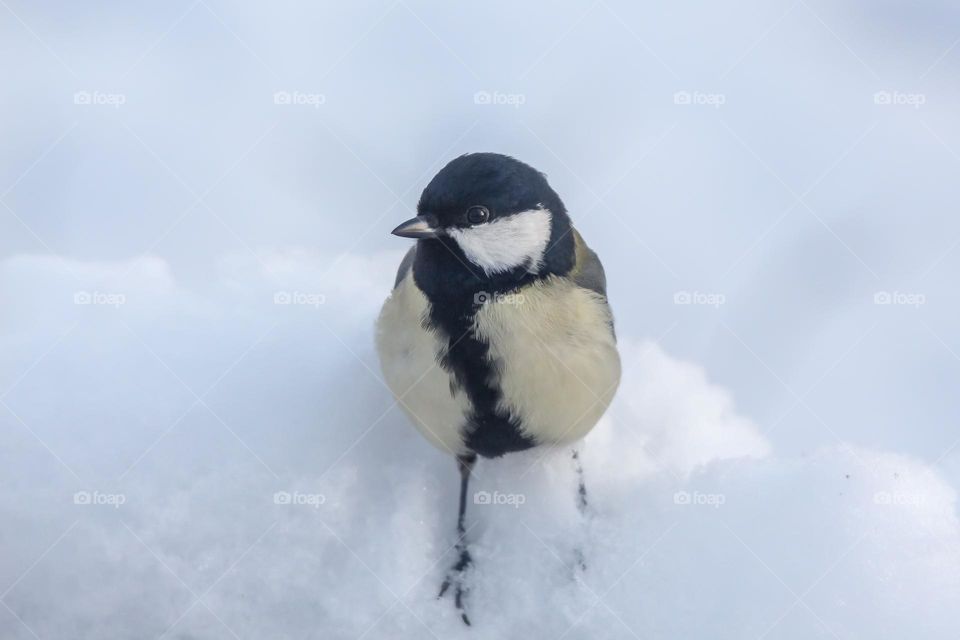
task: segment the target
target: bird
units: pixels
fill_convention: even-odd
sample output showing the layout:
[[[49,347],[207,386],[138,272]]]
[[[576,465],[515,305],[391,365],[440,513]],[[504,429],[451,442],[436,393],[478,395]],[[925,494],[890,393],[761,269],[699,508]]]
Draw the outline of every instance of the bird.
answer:
[[[472,563],[465,527],[469,480],[478,458],[492,459],[535,448],[570,447],[578,479],[576,501],[581,513],[587,508],[587,494],[576,444],[597,424],[615,395],[621,372],[612,312],[607,299],[606,278],[601,261],[573,225],[564,204],[543,173],[510,156],[485,151],[457,156],[442,168],[422,190],[415,216],[392,229],[395,236],[417,240],[401,261],[394,284],[376,322],[376,346],[384,381],[410,421],[428,442],[455,457],[460,477],[456,551],[457,557],[440,586],[439,599],[451,590],[463,624],[471,624],[465,605],[465,574]]]

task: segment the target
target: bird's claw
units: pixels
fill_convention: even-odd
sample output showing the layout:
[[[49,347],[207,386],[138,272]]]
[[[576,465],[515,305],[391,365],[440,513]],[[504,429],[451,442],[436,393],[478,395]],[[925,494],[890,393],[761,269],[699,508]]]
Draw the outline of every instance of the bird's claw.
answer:
[[[442,598],[453,586],[454,601],[456,608],[460,612],[461,618],[465,625],[472,626],[464,606],[464,597],[467,591],[463,584],[465,572],[472,562],[469,552],[465,548],[460,550],[460,555],[457,561],[450,569],[441,585],[437,598]]]

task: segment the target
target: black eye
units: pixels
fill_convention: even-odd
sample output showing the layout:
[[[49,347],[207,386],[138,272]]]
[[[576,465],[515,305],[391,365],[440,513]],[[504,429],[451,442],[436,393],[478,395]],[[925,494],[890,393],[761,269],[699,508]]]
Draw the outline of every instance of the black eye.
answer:
[[[486,221],[489,217],[489,212],[486,207],[475,205],[468,208],[466,213],[467,221],[471,224],[480,224]]]

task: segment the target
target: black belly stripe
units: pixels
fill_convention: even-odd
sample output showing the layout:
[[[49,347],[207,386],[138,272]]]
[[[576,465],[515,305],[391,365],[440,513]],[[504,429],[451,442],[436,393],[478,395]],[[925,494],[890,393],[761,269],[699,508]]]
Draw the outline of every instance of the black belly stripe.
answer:
[[[573,264],[573,238],[567,233],[568,227],[558,225],[556,217],[552,232],[559,236],[544,256],[544,264],[538,274],[532,274],[522,267],[495,275],[485,275],[475,266],[469,266],[463,253],[456,244],[443,238],[419,241],[412,266],[415,283],[429,301],[429,313],[425,321],[429,328],[440,332],[447,337],[448,347],[439,364],[453,376],[455,384],[467,394],[473,408],[460,430],[466,447],[484,457],[498,457],[507,453],[526,450],[539,444],[532,438],[524,434],[516,420],[497,408],[503,396],[499,387],[497,365],[489,360],[489,345],[473,332],[474,318],[480,306],[494,294],[517,290],[551,274],[561,275],[569,272]]]
[[[474,409],[460,428],[466,447],[482,456],[490,458],[502,456],[507,453],[529,449],[538,443],[521,432],[519,423],[497,408],[503,394],[496,381],[498,377],[494,367],[489,360],[489,344],[477,337],[472,328],[475,309],[471,299],[470,309],[459,305],[444,305],[431,303],[430,322],[433,328],[441,330],[447,337],[448,347],[439,364],[452,375],[456,385],[466,393]]]

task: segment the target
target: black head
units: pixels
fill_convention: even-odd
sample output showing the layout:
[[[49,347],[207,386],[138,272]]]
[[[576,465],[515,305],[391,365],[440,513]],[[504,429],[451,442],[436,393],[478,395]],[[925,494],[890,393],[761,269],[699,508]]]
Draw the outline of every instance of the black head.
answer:
[[[445,166],[424,189],[417,208],[419,216],[394,229],[396,235],[415,238],[434,249],[442,247],[482,276],[513,279],[525,274],[539,276],[569,271],[573,260],[573,240],[565,207],[542,173],[512,157],[493,153],[473,153],[458,157]],[[426,251],[421,253],[443,255],[438,251]]]
[[[544,175],[528,165],[509,156],[492,153],[474,153],[461,156],[448,163],[430,182],[422,193],[418,207],[418,214],[436,216],[441,227],[465,227],[471,225],[467,212],[471,206],[483,206],[488,209],[492,220],[539,208],[549,209],[553,213],[566,213],[558,196],[549,185]]]

